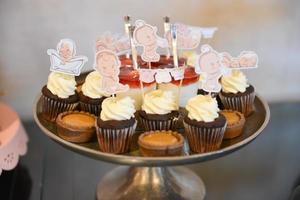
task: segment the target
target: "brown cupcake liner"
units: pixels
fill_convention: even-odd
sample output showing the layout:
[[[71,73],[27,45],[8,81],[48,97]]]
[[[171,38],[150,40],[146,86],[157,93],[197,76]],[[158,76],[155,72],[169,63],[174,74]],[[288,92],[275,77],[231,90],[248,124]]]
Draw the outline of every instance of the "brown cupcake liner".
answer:
[[[96,116],[100,116],[101,108],[101,104],[97,105],[85,103],[83,102],[79,102],[80,108],[83,111],[88,112],[95,115]]]
[[[144,126],[145,131],[163,130],[175,130],[177,128],[178,122],[178,118],[176,117],[166,120],[152,120],[146,119],[142,117],[140,117],[141,124]]]
[[[246,117],[250,115],[254,110],[254,106],[255,92],[251,92],[253,93],[246,94],[242,96],[238,97],[227,97],[221,94],[220,92],[219,96],[225,109],[237,110],[238,111],[244,114]]]
[[[119,129],[114,129],[102,128],[98,126],[97,121],[96,123],[96,129],[99,146],[100,150],[103,152],[118,154],[120,154],[128,152],[132,138],[136,128],[137,122],[135,122],[132,126]]]
[[[226,127],[226,123],[223,127],[209,127],[211,128],[205,127],[197,127],[184,122],[185,132],[187,139],[189,144],[190,150],[196,153],[202,153],[214,151],[219,149],[221,145],[224,135]]]
[[[66,111],[70,111],[74,110],[78,106],[78,102],[73,103],[69,103],[55,100],[43,95],[42,94],[41,101],[42,107],[41,111],[42,115],[46,120],[54,122],[59,114]]]

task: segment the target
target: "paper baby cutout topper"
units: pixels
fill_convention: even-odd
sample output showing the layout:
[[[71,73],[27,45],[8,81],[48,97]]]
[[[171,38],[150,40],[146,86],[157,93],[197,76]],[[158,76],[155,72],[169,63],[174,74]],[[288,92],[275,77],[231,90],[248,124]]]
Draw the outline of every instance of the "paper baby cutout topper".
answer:
[[[254,68],[258,67],[258,57],[256,53],[252,51],[242,51],[238,57],[234,59],[228,52],[219,53],[212,48],[211,46],[207,45],[203,45],[201,48],[201,53],[198,57],[195,68],[196,73],[200,74],[204,77],[202,83],[202,89],[208,92],[218,92],[221,90],[221,86],[219,82],[220,77],[231,74],[231,69],[247,69]]]
[[[119,55],[127,53],[131,51],[130,42],[128,36],[123,35],[119,34],[112,34],[109,32],[107,32],[102,35],[99,38],[96,42],[96,52],[103,49],[107,49],[117,53]]]
[[[145,23],[145,21],[141,20],[137,20],[135,23],[135,29],[133,33],[133,37],[135,42],[137,46],[141,46],[143,47],[143,51],[141,57],[143,61],[148,62],[155,62],[159,61],[160,57],[161,56],[157,53],[157,49],[159,45],[158,39],[159,40],[160,39],[158,35],[157,34],[157,27],[155,27]]]
[[[156,69],[138,69],[139,73],[140,81],[147,83],[151,83],[151,82],[155,81],[158,83],[168,83],[172,81],[172,76],[175,81],[180,80],[184,78],[184,74],[185,66],[181,66],[183,67],[174,68]]]
[[[252,51],[242,51],[238,57],[232,57],[229,53],[225,52],[221,53],[222,61],[223,65],[228,68],[241,69],[253,68],[257,68],[258,66],[258,57],[256,53]]]
[[[182,50],[193,49],[197,48],[200,43],[201,37],[201,31],[200,33],[196,32],[196,33],[191,31],[191,29],[186,25],[177,23],[173,25],[176,27],[177,33],[177,48]],[[170,47],[172,46],[172,37],[171,32],[170,30],[165,33],[165,37],[167,40]]]
[[[128,85],[124,85],[119,83],[120,63],[118,56],[112,51],[110,50],[104,49],[97,52],[95,58],[95,64],[94,68],[102,75],[102,80],[101,78],[102,83],[101,86],[104,92],[106,92],[110,94],[114,94],[127,91],[129,89]]]
[[[202,89],[207,92],[218,92],[221,90],[221,86],[219,82],[219,78],[223,75],[223,71],[222,70],[223,66],[222,61],[221,63],[222,58],[218,52],[217,52],[208,45],[203,45],[201,48],[201,53],[198,57],[195,68],[196,73],[200,74],[205,77],[205,78],[202,83]]]
[[[212,38],[214,34],[214,32],[218,29],[215,27],[208,28],[196,27],[187,25],[180,23],[175,23],[174,25],[176,26],[177,32],[177,48],[183,50],[189,50],[194,49],[198,47],[202,38],[202,37],[207,38]],[[171,31],[170,30],[165,33],[165,37],[167,40],[170,47],[171,47],[172,41],[171,35]]]
[[[88,60],[89,59],[85,56],[75,56],[76,52],[76,46],[73,40],[69,39],[62,39],[57,45],[57,46],[56,50],[52,49],[47,49],[47,53],[50,57],[51,66],[50,67],[50,71],[63,73],[65,74],[79,76],[82,68],[84,65]]]

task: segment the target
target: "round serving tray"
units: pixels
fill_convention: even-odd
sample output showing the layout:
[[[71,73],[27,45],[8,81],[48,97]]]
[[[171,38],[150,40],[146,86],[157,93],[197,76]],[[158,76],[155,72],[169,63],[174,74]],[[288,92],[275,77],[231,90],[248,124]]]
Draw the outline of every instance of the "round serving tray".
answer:
[[[143,131],[137,131],[134,138],[128,154],[123,154],[119,155],[106,153],[100,151],[96,137],[92,142],[87,143],[77,144],[69,142],[61,138],[57,135],[55,123],[51,123],[42,119],[41,114],[41,103],[40,99],[41,95],[39,95],[34,105],[33,109],[34,119],[43,132],[54,141],[67,148],[78,153],[91,157],[91,158],[114,163],[119,164],[135,166],[163,166],[180,165],[201,162],[208,160],[215,159],[235,151],[253,141],[264,129],[269,121],[270,113],[268,105],[261,97],[257,95],[254,102],[255,108],[255,112],[246,118],[245,126],[242,135],[236,138],[228,140],[223,140],[220,150],[201,154],[193,154],[189,150],[187,142],[185,143],[183,156],[169,157],[143,157],[139,155],[137,141],[138,135]],[[181,133],[183,130],[179,130]]]

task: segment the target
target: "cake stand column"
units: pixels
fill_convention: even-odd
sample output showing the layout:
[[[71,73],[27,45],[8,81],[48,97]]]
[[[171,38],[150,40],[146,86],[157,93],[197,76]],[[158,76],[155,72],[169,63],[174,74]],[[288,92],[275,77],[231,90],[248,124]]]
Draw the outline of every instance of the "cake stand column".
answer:
[[[205,187],[202,180],[191,170],[185,167],[132,167],[122,166],[114,169],[104,176],[104,177],[98,185],[97,190],[97,199],[100,200],[107,199],[111,200],[115,199],[120,200],[127,199],[131,200],[136,199],[145,199],[149,200],[153,199],[170,199],[174,200],[181,199],[201,200],[204,199],[205,193]]]

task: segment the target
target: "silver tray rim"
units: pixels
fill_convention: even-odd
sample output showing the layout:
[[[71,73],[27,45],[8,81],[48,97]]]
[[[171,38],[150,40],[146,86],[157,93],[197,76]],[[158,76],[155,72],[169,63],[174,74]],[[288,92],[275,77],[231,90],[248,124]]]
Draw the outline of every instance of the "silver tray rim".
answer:
[[[64,140],[44,127],[40,121],[37,114],[37,110],[38,102],[41,96],[41,92],[37,97],[34,103],[33,108],[33,113],[34,119],[37,124],[44,134],[45,134],[54,141],[66,148],[77,153],[81,154],[94,159],[103,161],[122,165],[141,166],[151,167],[160,166],[167,166],[180,165],[191,164],[201,162],[218,158],[224,156],[233,152],[243,147],[251,142],[255,139],[260,135],[267,125],[270,119],[270,111],[269,107],[267,103],[261,96],[256,93],[256,97],[261,103],[265,111],[265,117],[263,122],[256,132],[251,135],[243,140],[234,144],[216,151],[206,153],[189,155],[185,156],[163,157],[147,157],[135,156],[120,154],[112,154],[99,151],[89,148],[73,143]]]

